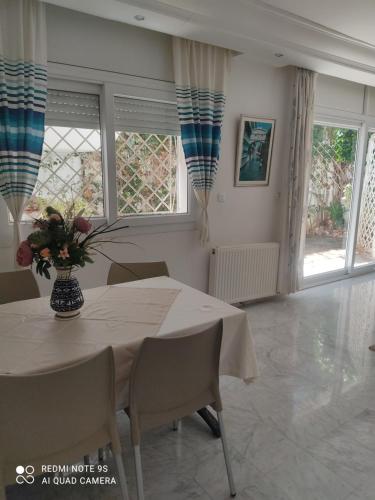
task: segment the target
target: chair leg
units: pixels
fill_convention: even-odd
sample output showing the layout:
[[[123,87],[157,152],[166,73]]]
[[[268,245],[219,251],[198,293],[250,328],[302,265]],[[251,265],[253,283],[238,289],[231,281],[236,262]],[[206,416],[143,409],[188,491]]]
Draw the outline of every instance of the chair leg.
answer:
[[[99,448],[98,451],[98,461],[101,462],[104,460],[104,450],[103,448]]]
[[[89,455],[85,455],[84,458],[84,465],[90,465],[90,457]]]
[[[129,500],[129,496],[128,491],[126,476],[123,462],[122,457],[120,453],[116,453],[114,456],[115,458],[116,464],[118,471],[119,478],[122,495],[123,500]]]
[[[5,482],[3,479],[3,471],[1,465],[0,467],[0,500],[6,500],[7,495],[6,494],[6,487]]]
[[[140,451],[140,447],[141,446],[138,445],[134,446],[134,456],[135,460],[136,476],[137,484],[138,500],[144,500],[143,476],[142,471],[141,456]]]
[[[181,429],[181,419],[177,420],[173,420],[173,422],[172,427],[173,431],[180,431]]]
[[[226,466],[231,497],[236,497],[236,491],[233,476],[230,460],[229,452],[225,429],[222,415],[222,411],[218,412],[217,411],[218,419],[220,427],[223,450]]]

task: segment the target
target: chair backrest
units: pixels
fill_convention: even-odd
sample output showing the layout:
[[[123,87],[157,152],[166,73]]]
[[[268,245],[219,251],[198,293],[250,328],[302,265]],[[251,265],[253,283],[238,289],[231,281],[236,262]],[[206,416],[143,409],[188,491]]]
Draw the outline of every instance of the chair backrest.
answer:
[[[7,485],[15,482],[16,476],[15,469],[17,465],[33,465],[38,475],[41,464],[68,464],[80,460],[82,456],[111,442],[115,450],[120,450],[115,420],[114,369],[113,351],[110,347],[95,356],[63,369],[27,376],[0,375],[0,474]]]
[[[108,274],[107,283],[108,285],[112,285],[121,283],[162,276],[169,276],[168,268],[166,262],[162,261],[158,262],[149,262],[127,263],[120,263],[120,265],[116,263],[112,263]]]
[[[197,410],[207,405],[213,406],[217,411],[221,410],[221,402],[219,388],[219,364],[223,325],[222,320],[213,326],[197,334],[166,338],[145,338],[132,366],[129,389],[129,411],[131,422],[133,444],[139,444],[141,431],[152,428],[193,413]]]
[[[11,302],[36,298],[40,297],[39,289],[34,276],[31,270],[27,269],[28,270],[15,271],[0,273],[0,304],[3,304]]]

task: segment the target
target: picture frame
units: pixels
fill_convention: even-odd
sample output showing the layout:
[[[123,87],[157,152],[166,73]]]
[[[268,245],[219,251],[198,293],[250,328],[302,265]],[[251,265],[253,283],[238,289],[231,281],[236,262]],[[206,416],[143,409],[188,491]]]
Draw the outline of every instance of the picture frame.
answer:
[[[274,134],[276,120],[257,117],[252,117],[241,115],[238,133],[238,137],[235,176],[235,187],[254,186],[268,186],[272,159],[272,154]]]

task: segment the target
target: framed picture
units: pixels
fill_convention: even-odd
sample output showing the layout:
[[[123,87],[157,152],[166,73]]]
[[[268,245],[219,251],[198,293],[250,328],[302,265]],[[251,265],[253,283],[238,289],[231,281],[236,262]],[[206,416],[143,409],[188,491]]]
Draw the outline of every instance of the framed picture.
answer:
[[[265,186],[269,184],[269,180],[271,163],[275,120],[271,119],[255,118],[245,116],[241,116],[238,139],[235,181],[235,186]]]

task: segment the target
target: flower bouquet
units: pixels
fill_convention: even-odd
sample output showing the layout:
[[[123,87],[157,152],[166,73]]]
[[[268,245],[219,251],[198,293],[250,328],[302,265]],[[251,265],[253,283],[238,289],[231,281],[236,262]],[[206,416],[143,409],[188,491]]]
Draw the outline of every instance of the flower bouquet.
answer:
[[[108,234],[129,226],[116,226],[117,220],[109,225],[105,223],[96,228],[93,227],[90,221],[82,216],[82,211],[74,217],[74,207],[67,212],[64,217],[54,207],[46,207],[46,213],[47,217],[35,219],[33,225],[36,230],[29,235],[25,241],[21,242],[17,252],[17,263],[23,267],[27,267],[36,262],[36,272],[50,280],[50,267],[56,267],[57,275],[51,297],[51,306],[56,312],[56,316],[60,318],[70,318],[78,315],[83,303],[83,296],[77,280],[72,274],[74,268],[83,267],[88,263],[93,263],[92,255],[97,252],[112,260],[98,248],[103,243],[112,242],[102,238]]]

